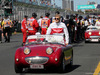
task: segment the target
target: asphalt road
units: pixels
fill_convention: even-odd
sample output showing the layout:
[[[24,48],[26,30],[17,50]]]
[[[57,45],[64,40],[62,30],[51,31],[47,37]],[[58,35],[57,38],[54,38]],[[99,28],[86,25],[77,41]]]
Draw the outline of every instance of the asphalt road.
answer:
[[[73,66],[70,70],[70,68],[65,71],[67,72],[63,73],[59,73],[56,71],[32,71],[34,70],[30,71],[26,70],[25,73],[20,74],[16,74],[14,70],[14,57],[16,49],[21,46],[22,40],[22,34],[16,34],[18,35],[14,35],[11,37],[11,41],[10,43],[6,43],[4,42],[0,44],[0,75],[93,75],[94,72],[100,60],[100,43],[90,43],[84,44],[86,43],[82,42],[78,44],[76,43],[77,44],[73,44],[74,54],[74,59]]]

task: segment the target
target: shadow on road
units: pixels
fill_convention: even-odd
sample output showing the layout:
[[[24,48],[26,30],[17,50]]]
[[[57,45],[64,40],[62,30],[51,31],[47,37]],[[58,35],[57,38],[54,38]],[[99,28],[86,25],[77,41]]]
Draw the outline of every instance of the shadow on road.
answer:
[[[73,45],[73,47],[82,47],[84,45],[75,44],[77,45]]]
[[[73,71],[81,66],[82,65],[73,65],[72,68],[68,68],[66,71],[66,73],[72,72]]]
[[[71,72],[80,67],[80,65],[73,65],[72,68],[67,68],[65,72],[63,73],[60,72],[56,69],[44,70],[30,70],[28,69],[23,72],[24,73],[18,74],[20,75],[33,74],[62,74]]]

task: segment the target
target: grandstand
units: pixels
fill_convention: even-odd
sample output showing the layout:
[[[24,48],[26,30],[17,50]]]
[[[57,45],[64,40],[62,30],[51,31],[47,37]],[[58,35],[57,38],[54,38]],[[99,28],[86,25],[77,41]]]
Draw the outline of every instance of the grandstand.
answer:
[[[24,15],[28,15],[28,17],[31,17],[31,14],[34,12],[36,12],[38,15],[37,19],[38,18],[42,15],[43,17],[45,14],[45,12],[49,12],[52,13],[51,16],[54,16],[56,10],[59,10],[63,15],[64,11],[65,10],[58,8],[60,7],[55,6],[57,7],[53,7],[52,3],[51,5],[51,0],[13,0],[13,6],[14,4],[13,9],[13,13],[14,13],[11,17],[14,19],[18,19],[20,21],[23,19]]]

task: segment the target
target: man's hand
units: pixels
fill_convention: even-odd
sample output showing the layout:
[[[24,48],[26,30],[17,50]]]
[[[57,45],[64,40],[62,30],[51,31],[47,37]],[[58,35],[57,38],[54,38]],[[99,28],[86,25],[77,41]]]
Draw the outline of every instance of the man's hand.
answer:
[[[10,24],[10,28],[12,28],[12,26]]]
[[[28,30],[25,31],[28,33]]]
[[[68,43],[64,44],[67,45],[68,45]]]

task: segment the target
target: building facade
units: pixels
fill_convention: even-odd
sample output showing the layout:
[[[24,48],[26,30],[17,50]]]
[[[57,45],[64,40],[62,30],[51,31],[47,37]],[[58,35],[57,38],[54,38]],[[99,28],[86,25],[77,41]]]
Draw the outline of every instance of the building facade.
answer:
[[[54,8],[58,7],[62,9],[62,4],[63,6],[62,1],[63,0],[51,0],[51,4],[52,4]]]
[[[72,11],[74,10],[74,0],[62,0],[62,5],[63,3],[62,8],[64,9]]]

